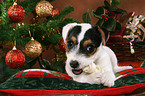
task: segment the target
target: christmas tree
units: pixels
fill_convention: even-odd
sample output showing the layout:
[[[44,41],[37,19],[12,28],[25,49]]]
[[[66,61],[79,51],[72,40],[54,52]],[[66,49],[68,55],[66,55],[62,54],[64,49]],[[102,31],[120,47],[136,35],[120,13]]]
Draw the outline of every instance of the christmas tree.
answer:
[[[4,0],[0,5],[0,28],[1,32],[0,33],[0,45],[1,51],[0,70],[2,74],[0,77],[1,81],[15,73],[20,70],[25,69],[31,68],[35,65],[38,60],[41,69],[42,68],[55,70],[60,72],[64,72],[64,63],[63,63],[65,58],[64,47],[64,43],[63,43],[61,31],[63,26],[71,22],[78,22],[71,18],[65,18],[65,16],[73,11],[75,9],[71,6],[67,6],[60,12],[55,8],[50,3],[56,0],[18,0],[20,1],[14,0]],[[49,46],[54,46],[52,47],[56,53],[56,54],[52,64],[47,60],[43,59],[42,55]],[[31,24],[23,23],[22,21],[29,13],[33,13],[33,18]],[[9,50],[6,50],[5,46],[9,45]],[[39,19],[43,20],[44,21],[40,21]],[[58,57],[62,57],[62,59],[60,58]]]

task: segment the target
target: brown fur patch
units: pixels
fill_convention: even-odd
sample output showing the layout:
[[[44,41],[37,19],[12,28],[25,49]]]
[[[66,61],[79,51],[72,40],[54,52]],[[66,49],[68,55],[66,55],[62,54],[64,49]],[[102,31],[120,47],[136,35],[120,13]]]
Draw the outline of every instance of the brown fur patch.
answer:
[[[77,41],[76,37],[72,36],[71,39],[74,43],[75,45],[77,42]]]
[[[88,45],[92,43],[92,41],[90,40],[86,40],[85,42],[84,40],[83,46],[84,48]],[[99,50],[99,46],[98,48],[95,48],[93,52],[90,54],[88,54],[88,58],[89,57],[93,56],[95,52]]]
[[[92,57],[99,49],[100,47],[96,48],[95,48],[93,52],[91,53],[93,54],[89,54],[88,57]]]
[[[90,40],[86,40],[85,42],[84,40],[83,47],[86,47],[87,45],[92,43],[92,41]]]
[[[74,44],[74,46],[77,42],[77,41],[76,37],[72,36],[70,40],[72,40]],[[67,45],[66,46],[66,52],[69,53],[69,49]],[[68,41],[69,40],[66,40],[66,45]]]
[[[102,38],[103,45],[106,45],[105,39],[105,35],[102,29],[98,26],[98,29],[101,34]]]

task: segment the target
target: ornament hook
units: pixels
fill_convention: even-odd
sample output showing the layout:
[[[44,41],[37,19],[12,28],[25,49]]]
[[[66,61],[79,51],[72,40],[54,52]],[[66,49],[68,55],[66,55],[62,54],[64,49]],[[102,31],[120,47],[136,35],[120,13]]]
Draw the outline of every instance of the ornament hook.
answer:
[[[31,33],[29,29],[29,34],[31,38]]]
[[[16,38],[14,36],[13,48],[13,50],[16,50]]]

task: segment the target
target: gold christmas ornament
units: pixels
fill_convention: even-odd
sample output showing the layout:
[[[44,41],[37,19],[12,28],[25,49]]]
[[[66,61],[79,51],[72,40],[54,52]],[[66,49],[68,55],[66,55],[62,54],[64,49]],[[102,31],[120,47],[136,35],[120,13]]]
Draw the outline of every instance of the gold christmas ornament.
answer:
[[[42,1],[38,2],[35,8],[37,15],[41,16],[39,17],[45,16],[43,17],[50,16],[51,16],[53,8],[53,7],[49,2],[44,0],[45,1]]]
[[[32,36],[32,38],[31,41],[28,42],[25,47],[25,54],[30,57],[34,58],[39,56],[42,52],[42,48],[41,44],[37,41],[34,40]]]

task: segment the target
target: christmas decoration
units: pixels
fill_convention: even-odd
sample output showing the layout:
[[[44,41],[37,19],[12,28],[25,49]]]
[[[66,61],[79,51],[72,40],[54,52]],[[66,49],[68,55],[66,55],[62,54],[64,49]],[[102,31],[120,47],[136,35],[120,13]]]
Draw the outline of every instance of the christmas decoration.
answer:
[[[31,41],[28,42],[25,47],[25,52],[27,56],[34,58],[34,57],[38,57],[42,52],[42,48],[41,44],[37,41],[34,40],[32,36],[32,38]]]
[[[9,8],[7,13],[13,22],[19,22],[23,20],[25,16],[25,11],[22,6],[16,4],[18,3],[14,2],[15,3],[11,6]]]
[[[51,14],[52,16],[59,15],[59,11],[55,8],[54,7]]]
[[[48,1],[42,1],[38,2],[35,8],[37,15],[41,16],[39,17],[45,16],[43,17],[50,16],[51,15],[53,7]]]
[[[109,2],[106,0],[104,0],[104,5],[97,8],[96,11],[92,10],[92,15],[97,18],[99,19],[96,25],[101,26],[101,27],[106,29],[108,31],[113,32],[111,31],[121,30],[121,25],[119,21],[122,17],[122,16],[126,11],[122,9],[118,8],[118,6],[120,2],[120,0],[112,0]]]
[[[16,49],[16,47],[13,48],[13,49],[6,54],[5,61],[7,65],[11,68],[18,68],[22,67],[25,61],[25,56],[21,51]]]
[[[34,37],[43,44],[44,47],[46,47],[50,48],[50,45],[58,45],[59,40],[62,38],[61,34],[61,30],[64,25],[71,22],[75,22],[77,21],[72,18],[65,18],[66,16],[67,15],[73,11],[74,11],[74,8],[72,6],[68,6],[61,10],[58,16],[52,16],[51,15],[52,13],[52,11],[50,11],[49,14],[51,14],[44,19],[39,16],[36,13],[34,9],[36,8],[37,3],[41,1],[44,2],[49,1],[50,3],[56,0],[45,0],[47,1],[41,0],[3,0],[3,3],[0,4],[0,28],[1,32],[0,33],[0,42],[4,47],[1,48],[4,49],[5,49],[5,47],[11,46],[13,41],[14,41],[14,37],[17,38],[17,45],[25,49],[25,46],[29,40],[29,35],[28,31],[30,30],[32,34],[33,38]],[[8,14],[8,8],[15,2],[17,2],[18,5],[23,6],[23,7],[25,10],[25,16],[28,15],[33,16],[33,18],[29,18],[29,21],[30,22],[25,24],[21,22],[13,22]],[[14,74],[15,74],[16,71],[19,71],[19,69],[12,69],[7,66],[4,61],[5,61],[5,56],[4,57],[4,59],[0,60],[0,65],[1,73],[5,73],[6,74],[3,74],[4,77],[0,76],[0,82],[6,77],[6,78]],[[43,59],[41,54],[38,59],[38,57],[34,58],[32,58],[28,56],[25,57],[25,65],[21,68],[26,69],[31,68],[39,63],[38,67],[39,65],[40,67],[38,68],[42,68],[41,66],[43,66],[41,62],[38,61],[44,60]],[[5,42],[6,41],[10,43],[7,46]],[[55,51],[54,54],[51,55],[54,56],[57,52],[54,50]],[[1,58],[4,54],[3,53],[0,57]],[[13,73],[10,71],[11,69],[13,72]],[[50,15],[52,17],[50,19]],[[54,9],[52,8],[51,8],[51,10]],[[9,10],[12,12],[14,11]],[[16,11],[15,9],[14,13]],[[26,22],[25,21],[25,20],[22,21]],[[45,54],[47,54],[46,53],[42,53]],[[8,73],[10,75],[7,75]],[[60,51],[59,47],[58,48]],[[7,50],[6,53],[8,52]],[[45,66],[44,68],[46,69]],[[16,70],[15,72],[13,71]],[[50,6],[52,6],[51,4]],[[45,52],[45,50],[43,51]],[[30,13],[32,14],[29,14]],[[16,24],[13,24],[14,23]],[[33,34],[34,33],[36,34]],[[2,77],[2,80],[1,78]],[[7,74],[6,73],[7,72]]]
[[[106,17],[108,16],[104,15],[100,17],[104,18],[105,23],[106,22],[108,18]]]
[[[136,35],[138,35],[139,38],[138,38],[139,41],[143,41],[145,37],[145,36],[144,36],[145,34],[144,33],[145,33],[145,29],[144,26],[141,24],[145,20],[145,17],[143,15],[138,15],[138,16],[136,15],[136,16],[132,16],[131,18],[129,18],[128,24],[126,25],[126,28],[130,30],[130,32],[127,32],[130,33],[130,38],[132,38],[132,39],[135,38]],[[138,29],[140,29],[139,31]],[[144,35],[142,36],[142,35]],[[143,34],[142,33],[143,33]],[[141,37],[142,37],[142,38]]]
[[[135,52],[135,50],[134,50],[132,42],[137,41],[144,41],[145,35],[145,29],[143,25],[141,23],[144,21],[145,17],[142,15],[137,15],[139,16],[136,15],[131,17],[130,16],[128,23],[126,25],[127,32],[125,32],[130,34],[128,35],[124,35],[124,38],[129,40],[130,42],[130,50],[131,54],[134,54]]]
[[[58,44],[61,51],[65,52],[65,44],[63,39],[60,39],[59,43]]]

